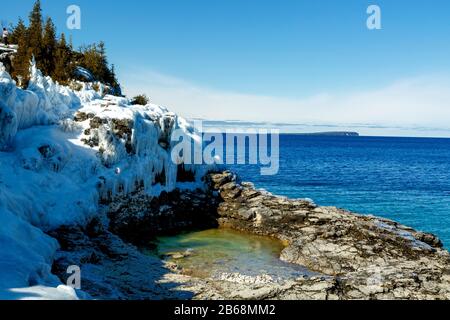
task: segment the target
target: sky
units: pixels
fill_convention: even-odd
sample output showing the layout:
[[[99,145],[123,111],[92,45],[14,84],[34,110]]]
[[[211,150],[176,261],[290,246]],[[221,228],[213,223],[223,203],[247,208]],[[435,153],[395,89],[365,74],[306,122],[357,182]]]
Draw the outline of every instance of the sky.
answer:
[[[370,1],[360,0],[159,0],[98,1],[76,0],[42,0],[43,14],[52,16],[59,31],[71,35],[75,46],[105,40],[110,62],[115,64],[119,79],[127,95],[146,93],[154,103],[161,104],[186,117],[219,121],[238,120],[254,126],[276,124],[286,131],[351,130],[368,135],[450,136],[450,0],[374,0]],[[17,0],[2,2],[0,14],[2,24],[15,23],[19,15],[26,18],[35,0]],[[81,8],[81,30],[68,30],[66,8],[73,3]],[[381,30],[369,30],[366,25],[368,7],[373,3],[381,8]]]

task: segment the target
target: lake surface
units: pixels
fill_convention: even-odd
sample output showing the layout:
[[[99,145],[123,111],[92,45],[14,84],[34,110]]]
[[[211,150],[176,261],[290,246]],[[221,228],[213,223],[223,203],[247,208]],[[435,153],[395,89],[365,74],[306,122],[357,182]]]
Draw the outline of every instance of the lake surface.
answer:
[[[240,175],[243,180],[252,181],[257,187],[265,189],[273,193],[294,198],[312,198],[318,205],[342,207],[359,213],[376,215],[395,220],[419,230],[434,233],[442,239],[447,248],[450,248],[450,139],[366,137],[338,137],[284,135],[280,136],[280,172],[274,176],[260,176],[260,167],[252,165],[228,166]]]

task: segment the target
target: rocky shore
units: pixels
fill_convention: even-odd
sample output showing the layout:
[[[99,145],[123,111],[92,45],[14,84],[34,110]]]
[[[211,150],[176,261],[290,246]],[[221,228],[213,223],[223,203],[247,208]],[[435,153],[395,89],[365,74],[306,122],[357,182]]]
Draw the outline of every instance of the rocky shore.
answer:
[[[321,293],[314,297],[332,299],[450,299],[450,256],[448,251],[442,248],[442,243],[436,236],[416,231],[393,221],[371,216],[360,215],[336,208],[328,207],[319,207],[308,201],[300,200],[291,200],[273,195],[267,192],[256,190],[251,183],[240,183],[234,174],[227,172],[208,176],[211,190],[218,192],[222,201],[218,207],[219,225],[257,234],[278,238],[286,242],[287,246],[281,254],[281,259],[288,262],[299,264],[326,276],[322,279],[314,281],[312,287],[321,289]],[[306,298],[301,291],[295,290],[293,298]]]
[[[236,176],[229,172],[210,174],[204,178],[208,189],[191,192],[175,192],[152,199],[140,192],[111,201],[104,211],[110,223],[97,221],[90,230],[58,230],[52,234],[63,244],[60,256],[54,266],[55,272],[63,277],[63,267],[68,263],[81,264],[90,279],[88,293],[97,298],[184,299],[300,299],[328,300],[373,299],[450,299],[450,254],[443,248],[440,240],[433,235],[419,232],[395,222],[377,217],[360,215],[332,207],[319,207],[307,200],[293,200],[273,195],[265,191],[258,190],[250,183],[240,182]],[[155,258],[143,255],[137,248],[149,243],[158,235],[200,228],[210,228],[216,226],[279,239],[287,245],[279,257],[286,262],[302,265],[315,272],[315,276],[305,276],[280,283],[269,279],[235,274],[224,275],[219,279],[202,279],[189,276],[173,266]],[[106,288],[94,280],[105,271],[110,279]],[[139,270],[148,270],[143,275]],[[125,273],[125,286],[122,278]]]

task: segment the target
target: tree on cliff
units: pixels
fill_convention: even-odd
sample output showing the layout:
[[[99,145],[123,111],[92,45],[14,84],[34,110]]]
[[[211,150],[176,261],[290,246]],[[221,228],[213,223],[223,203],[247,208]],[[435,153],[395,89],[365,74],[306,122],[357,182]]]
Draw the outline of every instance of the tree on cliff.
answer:
[[[27,29],[24,22],[22,18],[19,18],[19,19],[18,23],[16,27],[12,28],[13,32],[12,30],[10,37],[10,42],[13,44],[18,44],[19,40],[20,39],[26,36],[27,30]]]
[[[18,24],[12,33],[14,42],[17,42],[18,46],[18,50],[13,61],[13,69],[12,73],[13,77],[19,81],[19,85],[26,86],[29,79],[29,64],[33,55],[37,62],[39,68],[42,68],[42,36],[43,32],[42,23],[42,17],[40,1],[37,0],[29,16],[30,24],[28,28],[26,28],[24,22],[20,19]]]
[[[44,34],[43,39],[41,51],[42,56],[41,67],[41,71],[45,74],[52,76],[54,75],[55,64],[57,45],[56,32],[55,27],[50,17],[49,17],[46,22],[44,30]]]
[[[111,76],[110,82],[111,80],[111,85],[114,89],[115,90],[115,94],[120,95],[121,95],[120,85],[117,78],[115,70],[115,66],[114,63],[111,67],[111,73],[110,78]]]
[[[110,85],[116,87],[118,84],[115,74],[114,67],[109,68],[108,60],[106,55],[106,51],[104,41],[99,43],[88,46],[81,48],[81,54],[78,61],[79,65],[89,70],[94,77],[98,80],[102,82]]]
[[[31,12],[29,17],[30,23],[28,30],[28,47],[31,53],[35,57],[38,67],[42,70],[42,65],[43,31],[43,25],[42,12],[41,7],[40,0],[37,0]]]
[[[61,38],[57,44],[55,52],[55,61],[53,73],[53,79],[63,84],[67,84],[68,80],[70,80],[70,76],[67,76],[73,74],[74,65],[72,59],[72,51],[69,45],[67,45],[66,39],[64,33],[62,33]]]
[[[20,18],[17,25],[13,30],[11,34],[11,43],[19,45],[18,51],[14,58],[12,67],[11,74],[16,80],[23,80],[27,77],[29,65],[30,55],[28,45],[28,31],[23,20]]]
[[[19,48],[14,58],[11,73],[14,78],[19,81],[19,85],[26,87],[29,77],[29,63],[33,56],[36,60],[37,66],[44,74],[50,76],[55,80],[66,85],[74,76],[75,65],[79,65],[87,69],[91,72],[95,79],[109,85],[114,89],[112,94],[120,94],[120,87],[115,74],[114,66],[110,67],[108,63],[105,46],[103,42],[83,47],[78,52],[73,49],[72,45],[67,43],[65,35],[61,34],[60,39],[58,40],[56,28],[51,18],[47,18],[44,27],[42,18],[41,1],[37,0],[29,16],[29,26],[27,27],[21,18],[16,27],[13,29],[11,37],[12,41],[18,44]]]
[[[29,65],[31,57],[31,51],[28,46],[28,31],[23,22],[24,21],[19,21],[18,26],[14,30],[14,40],[18,45],[18,49],[16,54],[13,60],[12,72],[12,76],[17,80],[20,86],[26,86],[29,78]]]

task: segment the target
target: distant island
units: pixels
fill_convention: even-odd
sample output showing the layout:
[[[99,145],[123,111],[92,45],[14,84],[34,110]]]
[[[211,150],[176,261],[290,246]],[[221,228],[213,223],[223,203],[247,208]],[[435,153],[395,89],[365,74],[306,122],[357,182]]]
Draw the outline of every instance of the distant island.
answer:
[[[296,135],[313,136],[339,136],[354,137],[358,137],[360,136],[359,133],[355,132],[338,131],[336,132],[327,132],[309,133],[299,133]]]

